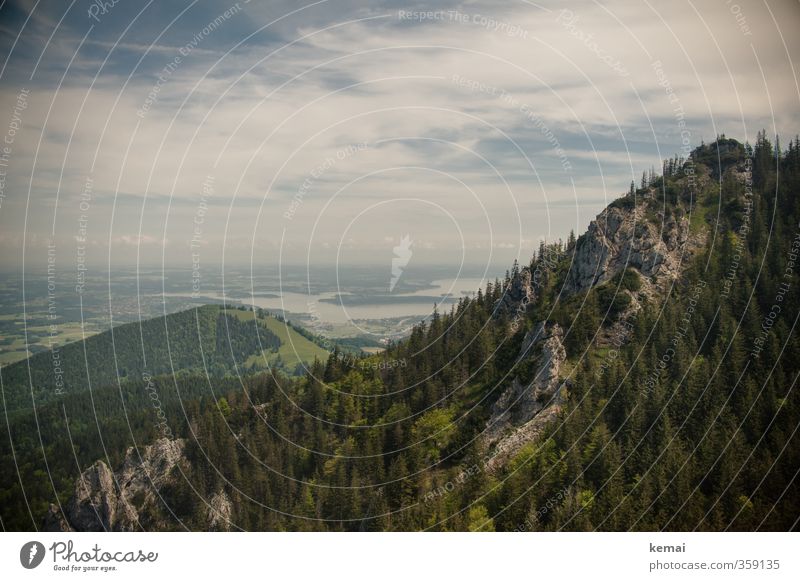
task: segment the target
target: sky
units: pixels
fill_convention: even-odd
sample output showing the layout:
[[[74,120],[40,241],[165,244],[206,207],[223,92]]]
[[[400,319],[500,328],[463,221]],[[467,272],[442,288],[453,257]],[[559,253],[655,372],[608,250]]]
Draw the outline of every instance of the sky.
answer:
[[[540,242],[582,233],[593,218],[646,170],[721,133],[751,143],[760,129],[789,138],[799,132],[800,92],[795,62],[800,54],[800,3],[793,1],[572,2],[568,4],[520,0],[435,3],[323,0],[312,2],[5,0],[0,11],[0,269],[39,269],[56,260],[62,270],[136,264],[196,268],[224,264],[247,265],[305,264],[384,265],[409,250],[418,264],[505,268],[516,258],[525,263]]]

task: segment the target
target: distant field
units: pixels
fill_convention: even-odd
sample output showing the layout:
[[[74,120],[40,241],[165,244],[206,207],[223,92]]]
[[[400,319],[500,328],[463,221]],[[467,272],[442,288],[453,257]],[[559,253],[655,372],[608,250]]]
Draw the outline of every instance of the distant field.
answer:
[[[4,351],[0,353],[0,365],[5,365],[13,363],[27,358],[29,354],[25,351]]]
[[[13,327],[5,325],[0,337],[0,364],[5,365],[28,358],[31,353],[49,349],[54,345],[60,347],[68,343],[81,340],[97,333],[97,331],[88,329],[82,329],[80,323],[74,322],[57,323],[56,332],[51,346],[50,329],[49,325],[30,325],[30,321],[36,319],[29,314],[28,318],[29,322],[27,329],[27,343],[22,315],[0,315],[0,322],[13,323]],[[42,320],[40,316],[38,323]]]

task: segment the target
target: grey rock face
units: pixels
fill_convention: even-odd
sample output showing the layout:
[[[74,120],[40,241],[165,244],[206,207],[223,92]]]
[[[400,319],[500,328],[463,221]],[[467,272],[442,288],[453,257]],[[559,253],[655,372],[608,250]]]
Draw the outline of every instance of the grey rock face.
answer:
[[[508,461],[527,444],[539,438],[550,423],[556,421],[561,410],[561,404],[554,404],[545,408],[529,421],[514,429],[497,442],[487,463],[487,469],[492,470],[503,465]]]
[[[563,343],[563,331],[558,324],[540,323],[524,337],[519,357],[518,364],[530,358],[534,369],[532,378],[524,381],[517,376],[504,391],[494,405],[484,436],[484,442],[487,447],[493,448],[492,457],[488,464],[491,469],[509,458],[525,444],[540,434],[546,424],[555,419],[562,403],[564,382],[560,378],[561,369],[567,355]]]
[[[232,512],[232,504],[230,499],[224,490],[214,494],[210,499],[207,512],[208,528],[209,531],[230,531]]]
[[[145,509],[159,505],[158,490],[172,479],[171,471],[184,457],[185,441],[162,438],[150,445],[140,449],[129,448],[120,469],[114,474],[103,461],[98,461],[80,475],[75,485],[74,493],[62,510],[51,504],[45,523],[45,531],[140,531],[140,513]]]
[[[689,221],[684,217],[677,219],[671,217],[655,222],[646,219],[644,203],[629,207],[609,206],[600,213],[577,243],[574,261],[566,285],[567,292],[580,292],[607,281],[626,268],[632,267],[638,270],[644,277],[662,279],[678,276],[681,264],[687,257],[682,255],[689,236]]]

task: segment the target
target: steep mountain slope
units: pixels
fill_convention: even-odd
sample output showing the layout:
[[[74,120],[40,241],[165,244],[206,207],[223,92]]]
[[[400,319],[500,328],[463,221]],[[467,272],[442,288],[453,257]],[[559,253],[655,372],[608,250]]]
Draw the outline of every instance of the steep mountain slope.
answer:
[[[648,184],[614,201],[598,215],[570,249],[568,270],[555,285],[559,290],[559,298],[566,300],[596,288],[604,323],[591,328],[595,345],[606,346],[617,336],[629,329],[629,321],[648,303],[667,293],[705,242],[707,230],[700,228],[690,232],[692,204],[698,193],[713,187],[710,166],[692,164],[692,174],[674,175],[672,180]],[[569,381],[562,370],[566,359],[563,330],[559,325],[540,322],[525,335],[517,362],[533,363],[533,375],[526,379],[516,376],[495,403],[485,437],[486,445],[493,449],[490,467],[507,460],[522,447],[539,436],[547,424],[556,421]],[[495,314],[523,316],[537,300],[543,277],[558,277],[554,272],[543,273],[540,263],[532,273],[531,267],[515,268],[503,295],[497,302]],[[744,181],[744,164],[730,164],[724,169],[733,180]],[[549,268],[560,266],[551,256],[565,253],[560,249],[550,249],[550,259],[543,248],[540,253]]]

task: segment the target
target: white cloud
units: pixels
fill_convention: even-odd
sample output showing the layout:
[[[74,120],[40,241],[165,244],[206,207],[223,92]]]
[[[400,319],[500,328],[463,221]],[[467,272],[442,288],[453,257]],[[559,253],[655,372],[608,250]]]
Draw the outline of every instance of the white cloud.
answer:
[[[269,56],[280,45],[252,41],[214,64],[223,51],[212,36],[165,77],[148,112],[137,117],[163,68],[173,60],[181,43],[174,39],[151,48],[146,69],[127,79],[132,71],[118,60],[101,74],[94,86],[85,66],[97,60],[80,55],[61,89],[56,87],[61,73],[38,73],[24,118],[25,129],[15,141],[8,195],[0,212],[0,228],[20,237],[29,183],[36,213],[28,215],[29,232],[48,232],[57,194],[56,236],[73,240],[87,177],[93,180],[89,230],[94,242],[134,248],[151,247],[150,260],[161,260],[161,248],[153,241],[174,240],[167,259],[184,263],[201,204],[207,204],[202,225],[203,253],[219,260],[224,246],[245,261],[255,243],[292,248],[291,260],[304,260],[311,234],[335,248],[353,219],[358,234],[346,244],[367,250],[386,238],[387,224],[442,249],[465,237],[469,248],[495,236],[495,248],[519,247],[510,237],[565,236],[570,228],[581,231],[594,214],[646,168],[676,153],[680,140],[674,109],[651,64],[658,59],[678,98],[695,144],[714,138],[714,130],[752,139],[759,128],[795,133],[798,122],[798,93],[790,63],[799,54],[792,26],[798,23],[798,5],[769,4],[788,44],[785,48],[768,11],[754,8],[745,14],[752,35],[746,37],[724,3],[704,3],[683,5],[666,9],[617,1],[600,6],[589,2],[572,4],[573,28],[565,27],[558,7],[548,13],[521,2],[499,8],[487,3],[465,3],[458,9],[468,22],[447,19],[417,24],[397,19],[397,7],[352,8],[342,12],[305,14],[280,22],[280,32],[290,39],[308,37]],[[480,13],[527,31],[527,39],[491,31],[472,17]],[[18,86],[5,82],[0,91],[0,123],[9,117]],[[255,24],[276,18],[268,9],[248,5],[247,21]],[[606,54],[624,65],[625,78],[598,57]],[[214,175],[214,195],[203,199],[203,181]],[[75,36],[58,35],[58,46],[76,46]],[[125,51],[144,52],[148,45],[126,41]],[[337,25],[349,19],[389,15],[359,23]],[[291,221],[283,214],[300,197]],[[92,39],[94,51],[114,44]],[[41,29],[55,20],[42,17]],[[571,167],[564,172],[562,154]]]

